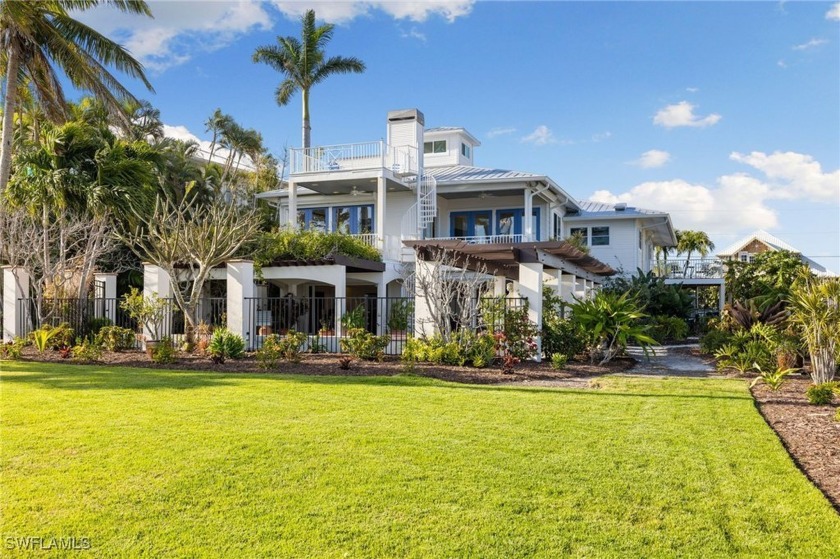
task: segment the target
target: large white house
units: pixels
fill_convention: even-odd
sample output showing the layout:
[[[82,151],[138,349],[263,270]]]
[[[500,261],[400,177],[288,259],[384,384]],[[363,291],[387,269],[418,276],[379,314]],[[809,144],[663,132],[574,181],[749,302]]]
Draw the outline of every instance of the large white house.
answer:
[[[669,214],[620,205],[615,206],[577,201],[547,175],[476,165],[476,152],[481,144],[476,137],[462,127],[425,128],[424,114],[415,109],[388,112],[385,140],[290,150],[290,176],[286,188],[261,194],[277,207],[279,223],[305,229],[336,231],[358,236],[382,251],[388,295],[399,294],[396,271],[400,264],[414,261],[414,250],[405,247],[405,242],[420,239],[461,240],[469,244],[510,244],[563,239],[578,231],[590,248],[590,254],[621,273],[632,274],[638,269],[651,270],[654,247],[677,244]],[[347,293],[356,295],[375,289],[368,277],[347,275]],[[314,292],[329,294],[329,285],[315,282],[308,286]],[[294,292],[297,278],[273,278]]]

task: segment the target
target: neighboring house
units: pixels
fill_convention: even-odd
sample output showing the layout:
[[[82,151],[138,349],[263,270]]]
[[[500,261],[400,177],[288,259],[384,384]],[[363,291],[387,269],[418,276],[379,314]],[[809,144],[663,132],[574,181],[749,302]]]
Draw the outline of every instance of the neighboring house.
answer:
[[[763,230],[758,230],[739,240],[717,253],[718,259],[730,261],[735,260],[742,262],[751,262],[757,254],[769,251],[789,251],[799,255],[803,263],[807,264],[813,272],[819,275],[830,274],[823,266],[803,255],[801,251]]]
[[[606,204],[595,202],[580,202],[580,210],[568,212],[564,218],[565,227],[564,236],[580,235],[589,248],[591,255],[626,275],[633,275],[640,269],[647,274],[653,268],[654,252],[655,247],[672,247],[676,245],[675,232],[668,213],[640,208],[630,207],[623,203],[613,204]]]

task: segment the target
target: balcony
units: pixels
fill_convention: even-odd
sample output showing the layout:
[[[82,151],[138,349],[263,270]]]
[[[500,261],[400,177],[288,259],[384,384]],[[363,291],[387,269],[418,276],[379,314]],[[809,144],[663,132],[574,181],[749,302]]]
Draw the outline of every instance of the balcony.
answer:
[[[290,175],[305,175],[331,173],[339,173],[349,171],[388,170],[396,177],[406,177],[418,174],[417,148],[410,146],[391,146],[380,140],[371,142],[344,144],[306,148],[294,148],[290,150]]]
[[[529,240],[527,235],[522,234],[504,234],[500,235],[463,236],[435,236],[433,240],[456,240],[463,241],[468,244],[501,244],[520,243]]]
[[[719,279],[724,277],[725,271],[725,264],[721,261],[715,258],[693,258],[686,261],[685,259],[679,260],[674,260],[663,263],[654,263],[654,269],[657,275],[669,279]]]

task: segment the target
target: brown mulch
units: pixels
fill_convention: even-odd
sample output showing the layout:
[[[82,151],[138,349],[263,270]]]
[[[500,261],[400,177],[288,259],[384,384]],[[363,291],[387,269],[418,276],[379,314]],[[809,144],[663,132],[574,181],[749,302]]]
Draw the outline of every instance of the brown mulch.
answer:
[[[381,362],[353,360],[348,370],[342,370],[339,366],[338,356],[334,354],[303,354],[301,361],[297,363],[281,361],[276,370],[267,371],[261,367],[252,353],[239,360],[228,360],[223,364],[215,364],[205,355],[179,353],[177,362],[169,364],[153,364],[143,351],[126,351],[122,352],[105,352],[100,364],[167,370],[237,373],[283,374],[357,376],[392,376],[409,372],[398,357],[387,357]],[[411,374],[453,382],[473,384],[508,384],[531,383],[535,386],[573,386],[586,387],[585,378],[627,371],[635,365],[635,359],[629,357],[615,359],[605,366],[592,365],[587,362],[571,361],[562,371],[554,370],[547,361],[541,363],[527,362],[518,364],[512,374],[503,373],[499,366],[478,369],[469,367],[427,364],[415,364]],[[23,360],[68,364],[79,363],[71,359],[62,359],[57,351],[50,351],[40,354],[31,346],[23,350]]]
[[[761,414],[769,425],[777,434],[797,465],[814,484],[825,494],[836,509],[840,512],[840,423],[834,420],[840,401],[836,396],[831,405],[815,406],[808,403],[805,393],[811,382],[807,377],[791,378],[776,392],[769,390],[766,386],[759,384],[752,389],[752,393]]]

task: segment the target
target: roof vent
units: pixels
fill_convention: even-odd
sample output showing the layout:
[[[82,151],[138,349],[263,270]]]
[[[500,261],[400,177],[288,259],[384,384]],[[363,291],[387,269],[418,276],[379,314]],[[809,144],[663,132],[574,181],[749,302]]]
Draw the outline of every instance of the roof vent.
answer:
[[[625,211],[627,207],[627,204],[625,203],[618,203],[614,205],[615,212],[616,211]]]

